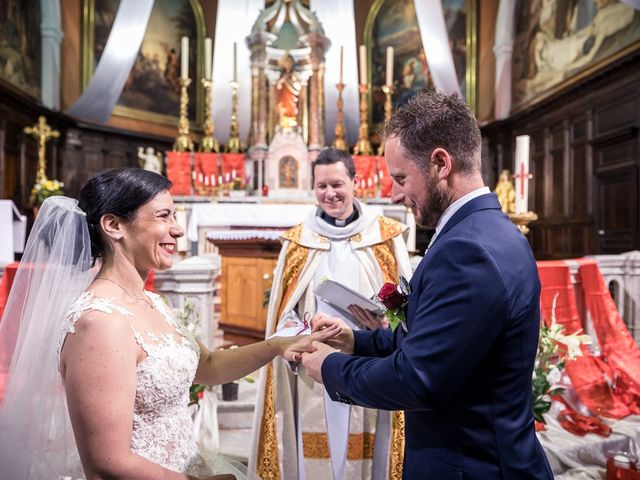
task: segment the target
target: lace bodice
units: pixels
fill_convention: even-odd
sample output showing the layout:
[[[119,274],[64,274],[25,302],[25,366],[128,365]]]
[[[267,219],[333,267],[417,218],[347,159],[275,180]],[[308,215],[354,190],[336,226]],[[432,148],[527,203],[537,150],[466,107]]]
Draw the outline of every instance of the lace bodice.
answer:
[[[174,329],[174,333],[145,331],[140,333],[130,324],[134,339],[148,355],[137,365],[137,382],[133,416],[133,427],[131,439],[131,451],[170,470],[193,475],[208,475],[212,472],[199,454],[193,434],[192,420],[188,410],[188,392],[195,376],[199,358],[199,348],[191,333],[177,324],[169,308],[158,295],[145,291],[157,310]],[[75,325],[83,312],[90,310],[96,310],[109,314],[118,314],[126,318],[134,317],[131,312],[115,303],[112,299],[95,297],[91,292],[84,292],[68,310],[58,345],[58,361],[65,338],[70,333],[75,333]]]

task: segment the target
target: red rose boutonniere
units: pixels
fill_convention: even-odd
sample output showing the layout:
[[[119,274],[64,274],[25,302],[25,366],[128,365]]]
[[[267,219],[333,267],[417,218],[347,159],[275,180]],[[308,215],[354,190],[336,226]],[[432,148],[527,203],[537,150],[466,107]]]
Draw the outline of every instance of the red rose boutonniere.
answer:
[[[405,308],[408,303],[408,295],[410,291],[409,283],[402,276],[398,285],[388,282],[383,285],[377,295],[378,299],[386,308],[385,315],[389,321],[390,326],[393,332],[399,324],[402,324],[404,330],[407,331],[406,324]]]

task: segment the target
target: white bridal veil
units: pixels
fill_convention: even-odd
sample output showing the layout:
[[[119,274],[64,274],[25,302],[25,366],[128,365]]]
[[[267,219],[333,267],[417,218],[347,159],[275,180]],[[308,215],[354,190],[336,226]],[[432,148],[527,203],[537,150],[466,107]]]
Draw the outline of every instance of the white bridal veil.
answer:
[[[76,200],[59,196],[45,199],[30,235],[19,267],[17,271],[0,325],[0,374],[7,372],[3,402],[0,408],[0,478],[15,480],[49,480],[67,477],[77,478],[82,472],[73,469],[80,466],[69,418],[63,386],[58,370],[57,348],[65,313],[69,307],[88,286],[94,274],[91,268],[91,246],[85,213],[78,208]]]

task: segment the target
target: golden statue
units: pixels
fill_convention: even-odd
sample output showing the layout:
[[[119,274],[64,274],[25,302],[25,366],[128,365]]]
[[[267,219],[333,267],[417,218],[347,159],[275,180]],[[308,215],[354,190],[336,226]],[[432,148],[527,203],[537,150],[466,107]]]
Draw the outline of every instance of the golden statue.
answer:
[[[298,114],[298,105],[301,86],[293,69],[294,63],[293,57],[288,53],[281,61],[283,67],[281,75],[276,85],[276,101],[278,112],[279,126],[284,129],[290,129],[295,128],[298,124],[297,118]]]
[[[509,170],[505,169],[500,172],[499,179],[494,191],[498,198],[503,212],[507,214],[511,213],[515,213],[515,188],[512,180],[512,176]]]

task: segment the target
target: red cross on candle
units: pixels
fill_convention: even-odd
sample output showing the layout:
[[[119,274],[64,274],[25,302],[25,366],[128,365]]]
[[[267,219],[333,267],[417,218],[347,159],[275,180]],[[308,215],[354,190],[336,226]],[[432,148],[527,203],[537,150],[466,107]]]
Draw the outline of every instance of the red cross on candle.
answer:
[[[519,171],[514,175],[515,179],[520,182],[520,198],[524,198],[525,183],[524,182],[529,179],[529,174],[530,173],[526,172],[524,162],[521,162]]]

